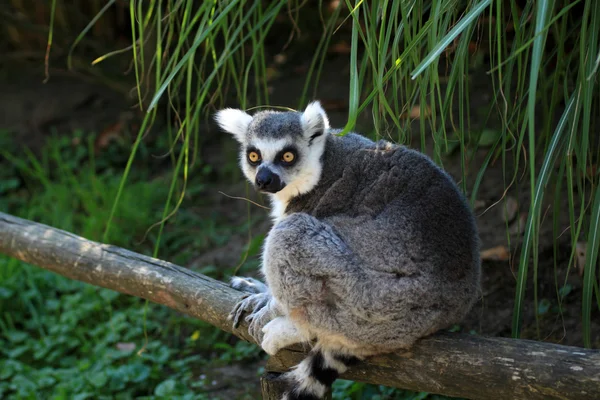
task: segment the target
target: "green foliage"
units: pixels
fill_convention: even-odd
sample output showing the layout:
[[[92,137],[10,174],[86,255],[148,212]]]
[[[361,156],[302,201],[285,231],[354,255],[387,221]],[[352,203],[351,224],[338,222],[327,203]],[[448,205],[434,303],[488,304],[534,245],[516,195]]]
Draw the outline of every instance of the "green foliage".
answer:
[[[110,171],[110,165],[94,165],[93,152],[89,152],[86,146],[72,145],[80,141],[82,135],[79,131],[73,137],[63,136],[52,141],[44,150],[40,160],[27,151],[27,158],[23,159],[7,152],[2,153],[20,173],[29,194],[27,205],[20,214],[25,218],[70,231],[76,231],[84,237],[99,241],[120,183],[119,177]],[[147,227],[148,221],[158,218],[160,210],[160,199],[166,196],[163,182],[157,179],[149,182],[140,180],[128,186],[116,211],[120,229],[114,232],[108,241],[121,246],[133,246],[137,235]],[[7,182],[11,185],[17,185],[17,179],[13,177]],[[90,144],[94,136],[89,136]],[[106,171],[99,174],[98,169]],[[88,156],[92,157],[88,162]]]
[[[214,351],[211,341],[226,338],[211,327],[196,320],[176,316],[168,309],[104,289],[74,281],[23,263],[18,263],[19,273],[0,280],[0,398],[46,398],[50,399],[73,398],[117,398],[122,399],[163,397],[189,399],[209,399],[209,395],[204,395],[199,374],[211,359],[202,355],[209,350]],[[195,328],[205,340],[191,340],[189,332]],[[12,260],[0,258],[0,271],[4,269]],[[257,356],[254,348],[254,353],[247,351],[242,354],[248,358]]]
[[[232,340],[231,336],[201,321],[178,315],[167,308],[69,279],[6,257],[0,257],[0,398],[37,399],[147,398],[210,399],[211,382],[205,380],[203,371],[233,361],[258,359],[259,349],[254,345]],[[111,148],[108,156],[96,161],[91,146],[82,145],[84,134],[77,132],[73,135],[56,136],[43,150],[40,160],[30,153],[20,154],[7,146],[2,155],[11,162],[0,176],[1,187],[5,188],[2,200],[11,213],[62,228],[96,240],[102,236],[115,193],[120,183],[119,172],[128,148]],[[146,229],[160,218],[166,192],[160,178],[149,178],[147,169],[138,169],[131,182],[126,186],[116,212],[115,227],[110,236],[110,242],[146,253],[152,251],[155,236]],[[189,211],[176,230],[168,230],[163,239],[161,250],[163,254],[177,253],[179,261],[185,261],[193,254],[216,243],[223,243],[235,228],[217,226],[218,218],[202,219]],[[192,227],[201,233],[193,236],[186,232]],[[218,277],[215,270],[200,271]],[[193,238],[192,242],[177,240],[185,237]],[[95,136],[89,135],[89,144]],[[192,185],[195,191],[203,190]]]

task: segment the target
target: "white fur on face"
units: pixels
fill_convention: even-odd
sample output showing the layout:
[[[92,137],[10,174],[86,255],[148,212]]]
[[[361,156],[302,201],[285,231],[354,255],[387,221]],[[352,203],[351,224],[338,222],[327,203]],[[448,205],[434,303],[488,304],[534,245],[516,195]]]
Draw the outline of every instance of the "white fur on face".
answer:
[[[251,141],[251,142],[256,148],[260,150],[261,154],[263,160],[267,162],[273,162],[278,153],[286,147],[294,143],[289,139],[284,138],[280,139],[272,139],[258,138]]]
[[[277,154],[285,147],[290,144],[290,141],[283,139],[274,140],[264,139],[254,139],[250,143],[260,151],[263,163],[271,163]],[[251,166],[246,159],[247,158],[245,147],[240,155],[240,165],[244,174],[250,183],[254,184],[256,175],[258,168]],[[273,165],[270,169],[275,169]]]
[[[322,168],[320,159],[324,149],[324,140],[315,141],[310,147],[305,143],[298,147],[301,166],[300,173],[294,176],[291,181],[286,180],[283,171],[283,167],[277,166],[272,164],[275,158],[282,149],[294,143],[291,139],[271,139],[262,138],[250,140],[250,143],[260,151],[264,164],[268,166],[283,179],[286,185],[282,190],[274,194],[270,194],[272,206],[271,215],[275,223],[281,221],[285,216],[285,210],[290,200],[294,197],[308,192],[314,188],[318,182],[321,176]],[[250,166],[246,159],[246,151],[244,149],[240,156],[240,165],[247,179],[254,185],[257,168]]]
[[[320,179],[322,171],[321,159],[324,149],[324,139],[316,143],[314,143],[306,157],[303,161],[303,166],[300,174],[296,176],[292,182],[288,182],[285,188],[275,194],[271,195],[273,208],[271,214],[275,222],[281,221],[285,216],[285,210],[289,202],[292,198],[310,191],[317,185]]]

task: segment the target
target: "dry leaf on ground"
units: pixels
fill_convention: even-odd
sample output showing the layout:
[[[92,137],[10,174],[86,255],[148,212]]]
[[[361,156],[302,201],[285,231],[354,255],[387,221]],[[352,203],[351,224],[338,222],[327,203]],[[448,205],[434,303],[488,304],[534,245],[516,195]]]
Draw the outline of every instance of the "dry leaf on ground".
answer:
[[[505,245],[501,245],[489,249],[483,250],[480,255],[482,260],[491,261],[505,261],[510,258],[510,254],[508,250]]]
[[[429,106],[424,106],[424,111],[422,114],[421,109],[421,105],[413,105],[415,106],[411,107],[410,111],[403,113],[400,117],[404,119],[414,119],[425,118],[431,115],[431,110]]]
[[[129,342],[120,342],[116,344],[117,349],[124,352],[129,352],[135,350],[136,347],[135,343]]]

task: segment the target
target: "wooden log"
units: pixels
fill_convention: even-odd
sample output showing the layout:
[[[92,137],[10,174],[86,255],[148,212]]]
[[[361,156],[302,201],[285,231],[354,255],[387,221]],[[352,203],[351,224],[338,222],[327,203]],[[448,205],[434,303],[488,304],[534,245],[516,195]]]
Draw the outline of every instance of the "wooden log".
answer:
[[[410,351],[378,356],[352,367],[342,378],[370,383],[473,399],[600,399],[600,351],[533,341],[504,338],[489,338],[473,335],[454,333],[439,333],[431,337],[420,340]],[[208,322],[253,343],[244,325],[234,331],[226,316],[243,294],[222,283],[179,266],[116,247],[90,241],[67,232],[5,214],[0,212],[0,252],[71,278],[147,299]],[[292,346],[268,360],[267,371],[281,372],[298,363],[305,355],[301,346]]]
[[[600,351],[527,340],[504,338],[489,338],[473,335],[440,332],[417,343],[411,351],[394,353],[372,357],[353,367],[342,375],[343,379],[372,383],[399,388],[473,399],[582,399],[600,400]],[[305,354],[298,345],[272,356],[267,363],[266,370],[276,372],[285,371],[300,362]]]
[[[279,379],[281,375],[280,373],[265,372],[260,379],[262,398],[264,400],[280,400],[285,392],[286,388],[286,384]]]

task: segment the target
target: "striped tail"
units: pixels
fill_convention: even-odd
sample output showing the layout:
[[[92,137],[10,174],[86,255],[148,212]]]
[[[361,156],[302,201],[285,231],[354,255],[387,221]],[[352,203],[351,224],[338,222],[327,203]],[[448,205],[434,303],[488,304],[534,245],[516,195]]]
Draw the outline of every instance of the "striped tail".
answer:
[[[328,390],[330,389],[334,381],[352,365],[356,364],[360,359],[356,357],[324,349],[313,349],[309,354],[294,370],[284,374],[283,378],[290,383],[291,387],[283,396],[282,400],[318,400],[323,399]]]

